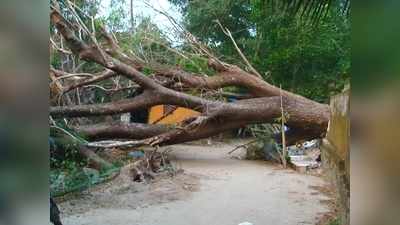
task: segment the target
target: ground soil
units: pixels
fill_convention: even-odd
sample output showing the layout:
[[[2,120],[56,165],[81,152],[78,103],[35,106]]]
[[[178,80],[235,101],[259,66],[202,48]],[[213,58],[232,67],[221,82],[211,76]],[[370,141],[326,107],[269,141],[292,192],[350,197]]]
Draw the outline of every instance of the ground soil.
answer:
[[[329,212],[331,208],[325,202],[331,199],[317,188],[326,186],[325,181],[320,177],[298,173],[290,169],[283,169],[278,165],[262,161],[240,160],[244,155],[243,151],[237,150],[231,156],[226,153],[244,142],[232,142],[207,145],[179,145],[167,147],[173,150],[170,154],[175,167],[184,171],[173,177],[162,175],[147,184],[132,182],[126,169],[122,169],[121,174],[113,180],[105,184],[99,185],[89,190],[59,202],[59,206],[62,213],[61,217],[64,225],[213,225],[236,225],[246,221],[256,225],[301,225],[308,224],[313,225],[317,223],[318,217]]]

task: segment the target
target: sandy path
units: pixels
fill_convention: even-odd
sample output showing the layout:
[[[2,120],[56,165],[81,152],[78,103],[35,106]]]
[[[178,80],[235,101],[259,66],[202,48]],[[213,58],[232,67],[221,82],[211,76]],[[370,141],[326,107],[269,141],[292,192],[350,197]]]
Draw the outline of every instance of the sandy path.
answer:
[[[262,162],[232,159],[226,153],[234,147],[230,143],[218,146],[204,146],[182,145],[174,146],[173,156],[176,160],[177,165],[185,170],[185,174],[181,174],[174,178],[162,179],[148,185],[133,183],[126,183],[122,180],[116,183],[104,185],[98,190],[92,190],[77,199],[67,201],[59,205],[63,213],[62,219],[65,225],[235,225],[247,221],[257,225],[290,225],[315,224],[317,215],[328,211],[327,207],[319,201],[327,198],[315,192],[310,186],[321,186],[325,184],[320,177],[299,174],[290,170],[283,170],[274,165]],[[238,152],[234,154],[242,154]]]

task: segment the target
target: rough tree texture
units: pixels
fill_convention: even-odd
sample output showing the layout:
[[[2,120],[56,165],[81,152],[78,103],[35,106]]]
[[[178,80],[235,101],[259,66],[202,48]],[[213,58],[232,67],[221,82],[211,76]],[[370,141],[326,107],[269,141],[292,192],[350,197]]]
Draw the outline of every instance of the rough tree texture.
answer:
[[[50,107],[50,115],[54,117],[82,117],[117,114],[129,112],[161,104],[175,105],[189,108],[202,112],[200,116],[186,120],[178,127],[171,127],[133,124],[125,125],[120,124],[98,125],[77,129],[84,133],[93,140],[100,139],[126,138],[131,139],[145,139],[139,144],[158,145],[174,144],[208,137],[229,130],[241,127],[248,124],[273,122],[281,116],[280,107],[280,93],[283,97],[283,107],[287,116],[286,123],[291,130],[292,135],[288,137],[288,142],[292,143],[298,140],[310,139],[323,136],[326,130],[330,113],[328,105],[318,103],[293,93],[282,90],[247,72],[234,65],[227,64],[211,58],[208,65],[218,73],[211,77],[205,77],[200,75],[189,73],[177,68],[172,69],[163,65],[147,64],[141,60],[124,54],[110,35],[103,30],[103,36],[108,44],[108,48],[96,46],[90,46],[77,38],[69,24],[57,10],[52,10],[51,15],[51,21],[64,38],[71,51],[83,60],[94,62],[108,69],[102,74],[84,81],[71,87],[66,87],[67,92],[74,88],[96,82],[119,74],[128,78],[144,89],[143,93],[133,98],[101,104],[64,106],[58,106]],[[247,88],[253,98],[238,101],[231,103],[209,100],[178,91],[189,88],[217,89],[228,86],[238,86]],[[152,76],[146,76],[140,72],[143,66],[150,66],[156,73]],[[155,77],[164,77],[168,82],[162,82]]]

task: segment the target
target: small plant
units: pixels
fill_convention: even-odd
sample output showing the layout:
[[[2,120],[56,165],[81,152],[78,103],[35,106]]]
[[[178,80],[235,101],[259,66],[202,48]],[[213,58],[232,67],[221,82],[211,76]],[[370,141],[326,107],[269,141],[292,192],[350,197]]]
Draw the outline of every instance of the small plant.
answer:
[[[332,220],[327,224],[330,225],[340,225],[340,222],[338,218],[336,218]]]

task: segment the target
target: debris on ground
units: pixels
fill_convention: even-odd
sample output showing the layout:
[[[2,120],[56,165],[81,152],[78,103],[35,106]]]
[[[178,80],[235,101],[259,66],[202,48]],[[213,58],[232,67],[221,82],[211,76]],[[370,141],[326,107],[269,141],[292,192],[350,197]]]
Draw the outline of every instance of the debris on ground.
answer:
[[[130,165],[122,166],[119,176],[109,182],[100,184],[92,187],[84,192],[78,193],[73,193],[56,198],[63,216],[75,215],[80,214],[97,209],[138,209],[182,199],[186,199],[199,189],[199,177],[195,175],[185,174],[181,169],[172,177],[166,173],[158,173],[155,178],[146,182],[133,182],[130,171]]]
[[[272,142],[272,141],[268,141],[270,142],[265,143],[263,147],[263,151],[265,160],[277,163],[280,163],[281,161],[279,153],[275,143]]]
[[[313,141],[308,141],[301,144],[290,146],[287,148],[289,161],[296,171],[303,173],[314,173],[318,174],[322,171],[319,170],[321,166],[321,152],[319,148],[318,140],[311,140]],[[264,160],[276,163],[281,163],[280,146],[271,139],[266,141],[260,141],[254,140],[246,144],[238,146],[229,152],[229,154],[241,148],[245,150],[245,159],[250,160]]]
[[[145,156],[144,152],[140,150],[135,150],[137,151],[132,151],[128,153],[128,156],[135,159],[142,158]]]
[[[339,210],[337,201],[339,200],[334,196],[337,196],[335,188],[331,185],[327,183],[326,185],[320,186],[309,186],[309,188],[315,190],[314,194],[318,195],[322,194],[328,198],[324,200],[320,200],[320,202],[328,207],[329,211],[325,213],[319,213],[316,219],[317,221],[316,225],[323,225],[340,224],[338,223],[334,223],[338,221],[338,216]]]
[[[319,169],[321,166],[321,150],[320,150],[318,145],[318,141],[314,140],[312,141],[306,142],[300,145],[289,146],[288,149],[288,155],[290,159],[290,163],[292,164],[296,171],[303,173],[307,173],[310,172],[315,169]]]
[[[248,222],[244,222],[239,224],[237,225],[254,225],[252,223]]]
[[[265,159],[265,157],[263,149],[263,145],[259,143],[256,142],[249,145],[246,149],[246,159],[249,160],[256,160]]]
[[[173,145],[173,152],[168,155],[174,168],[185,168],[185,173],[181,172],[172,177],[166,172],[158,172],[155,178],[145,182],[133,182],[131,174],[129,170],[130,164],[123,166],[119,176],[109,182],[94,186],[84,192],[66,201],[58,201],[64,225],[76,225],[80,224],[95,225],[110,225],[141,224],[145,225],[160,224],[160,217],[165,224],[173,224],[180,225],[185,224],[182,215],[186,216],[186,220],[197,221],[205,220],[203,224],[228,224],[237,225],[246,222],[254,225],[265,224],[264,221],[273,221],[273,225],[288,224],[312,224],[316,223],[315,216],[328,210],[325,205],[319,201],[325,197],[313,193],[309,186],[324,185],[322,178],[294,173],[279,169],[276,165],[259,161],[239,160],[233,160],[227,153],[244,141],[222,146],[178,145]],[[278,204],[284,200],[289,206],[282,208],[282,215],[288,215],[288,211],[297,213],[283,221],[278,221],[274,205]],[[191,214],[197,210],[207,214],[206,218],[201,214],[197,213]],[[153,149],[145,149],[146,154],[151,153]],[[214,204],[210,208],[209,202],[211,198]],[[244,154],[243,149],[234,154]],[[164,148],[160,148],[158,152],[164,152]],[[250,182],[252,191],[248,191]],[[266,207],[265,202],[270,202]],[[228,187],[230,191],[226,192]]]
[[[129,165],[129,170],[133,181],[139,182],[148,181],[155,178],[156,173],[162,172],[166,172],[173,175],[176,171],[170,162],[169,158],[168,158],[167,154],[155,151],[145,152],[139,151],[135,151],[128,155],[132,156],[137,160]]]

